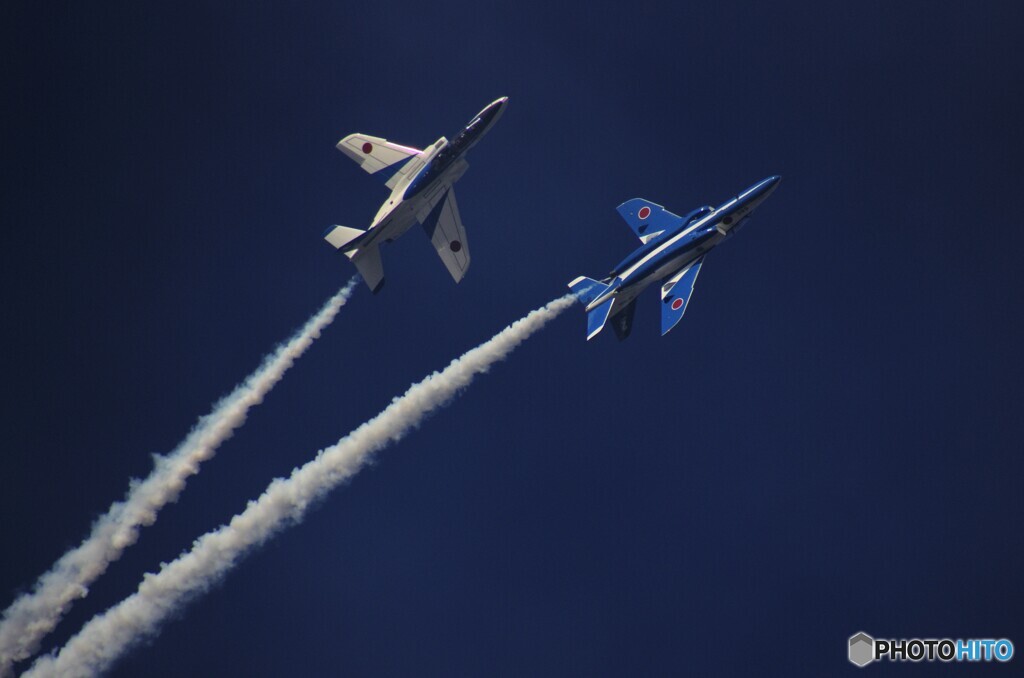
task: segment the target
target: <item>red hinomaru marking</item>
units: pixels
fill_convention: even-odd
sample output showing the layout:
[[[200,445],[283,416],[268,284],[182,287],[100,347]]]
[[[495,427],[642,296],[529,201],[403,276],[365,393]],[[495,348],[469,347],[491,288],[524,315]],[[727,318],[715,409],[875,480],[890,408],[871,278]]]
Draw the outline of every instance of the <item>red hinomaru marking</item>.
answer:
[[[638,216],[641,220],[645,220],[650,216],[651,212],[650,208],[644,205],[638,212]]]
[[[373,148],[372,144],[368,142],[365,142],[362,147],[362,151],[366,154],[370,154]]]
[[[671,310],[678,311],[683,305],[683,299],[677,297],[671,304]]]

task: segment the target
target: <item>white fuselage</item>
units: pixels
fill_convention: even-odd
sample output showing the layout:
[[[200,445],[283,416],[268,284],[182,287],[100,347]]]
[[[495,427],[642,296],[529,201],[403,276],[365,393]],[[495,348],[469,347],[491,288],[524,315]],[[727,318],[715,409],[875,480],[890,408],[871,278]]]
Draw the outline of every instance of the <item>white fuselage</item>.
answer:
[[[459,159],[442,172],[430,185],[409,198],[404,197],[406,190],[421,172],[449,142],[442,136],[438,141],[428,147],[419,155],[409,160],[388,184],[392,191],[387,201],[381,206],[365,236],[360,244],[361,248],[397,239],[416,223],[423,221],[446,191],[459,179],[468,167],[465,160]]]

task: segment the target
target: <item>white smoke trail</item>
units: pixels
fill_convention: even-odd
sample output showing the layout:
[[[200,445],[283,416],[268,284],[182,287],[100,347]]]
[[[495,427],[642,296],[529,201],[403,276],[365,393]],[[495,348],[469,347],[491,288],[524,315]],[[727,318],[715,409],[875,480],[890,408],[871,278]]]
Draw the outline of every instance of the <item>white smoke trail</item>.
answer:
[[[210,414],[203,417],[179,446],[166,456],[155,455],[154,469],[144,481],[131,481],[126,499],[112,504],[108,511],[95,522],[89,535],[80,545],[63,555],[48,572],[41,576],[32,591],[17,598],[4,613],[0,628],[0,676],[8,675],[14,662],[30,657],[37,650],[42,638],[54,628],[75,600],[88,594],[88,587],[137,539],[140,526],[151,525],[161,507],[176,500],[189,477],[197,473],[202,462],[213,457],[217,448],[243,424],[250,409],[261,402],[264,397],[337,315],[352,293],[359,279],[354,277],[287,341],[266,357],[260,367],[231,393],[216,404]]]
[[[373,453],[398,440],[419,424],[427,414],[448,402],[459,390],[469,385],[477,374],[483,373],[574,302],[568,295],[534,311],[454,361],[441,372],[435,372],[393,400],[387,408],[329,448],[321,450],[313,460],[294,470],[288,479],[274,479],[262,495],[228,523],[196,540],[191,549],[169,564],[162,564],[158,574],[146,574],[136,593],[86,624],[55,656],[41,656],[24,676],[56,676],[67,677],[92,676],[105,670],[134,643],[157,632],[160,623],[189,600],[203,592],[227,573],[250,549],[264,542],[288,525],[300,522],[309,506],[360,470]]]

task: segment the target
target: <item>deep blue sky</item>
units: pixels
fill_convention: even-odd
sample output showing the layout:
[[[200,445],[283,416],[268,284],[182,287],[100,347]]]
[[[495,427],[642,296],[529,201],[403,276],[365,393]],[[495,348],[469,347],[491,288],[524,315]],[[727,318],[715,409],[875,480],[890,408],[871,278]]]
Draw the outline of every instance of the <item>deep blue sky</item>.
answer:
[[[327,333],[190,486],[62,624],[48,648],[136,587],[141,576],[244,507],[246,500],[375,413],[410,384],[555,295],[577,274],[601,275],[637,244],[613,207],[639,195],[678,211],[724,200],[765,175],[781,173],[784,182],[743,232],[707,259],[686,317],[671,335],[659,338],[656,293],[640,300],[632,338],[620,345],[610,332],[587,344],[581,309],[574,308],[272,544],[116,667],[113,675],[834,675],[851,672],[845,639],[861,629],[880,637],[1010,637],[1024,653],[1022,320],[1024,60],[1019,57],[1024,15],[1020,2],[756,3],[447,3],[38,3],[3,7],[4,137],[0,246],[4,315],[0,423],[6,439],[0,475],[0,607],[85,534],[90,522],[225,393],[350,277],[351,267],[320,239],[330,223],[366,227],[386,192],[333,147],[355,130],[420,147],[456,131],[487,102],[508,94],[507,113],[475,151],[457,193],[474,259],[468,276],[456,287],[420,232],[413,231],[383,252],[389,285],[374,298],[362,288]],[[928,667],[875,667],[870,672],[922,675]]]

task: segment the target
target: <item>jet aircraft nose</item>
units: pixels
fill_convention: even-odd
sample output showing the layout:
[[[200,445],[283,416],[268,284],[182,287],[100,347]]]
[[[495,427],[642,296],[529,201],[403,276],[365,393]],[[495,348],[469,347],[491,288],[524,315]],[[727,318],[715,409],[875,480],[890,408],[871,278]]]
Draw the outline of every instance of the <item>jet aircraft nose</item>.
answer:
[[[502,97],[490,103],[474,117],[467,127],[467,129],[473,128],[476,135],[482,136],[500,117],[507,105],[508,97]]]
[[[763,180],[752,186],[742,193],[737,198],[737,202],[742,205],[746,206],[751,210],[756,207],[768,197],[777,187],[781,180],[781,176],[774,175]]]
[[[480,117],[490,123],[494,123],[503,112],[508,102],[508,97],[506,96],[495,100],[491,103],[481,112]]]

